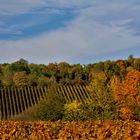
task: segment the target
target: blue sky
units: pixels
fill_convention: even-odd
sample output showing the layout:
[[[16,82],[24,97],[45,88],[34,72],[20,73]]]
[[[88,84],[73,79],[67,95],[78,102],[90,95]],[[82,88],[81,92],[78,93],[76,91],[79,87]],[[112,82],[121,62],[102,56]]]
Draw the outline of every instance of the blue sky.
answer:
[[[21,58],[28,60],[31,63],[42,63],[47,64],[50,62],[58,62],[65,61],[69,63],[79,63],[83,64],[92,63],[99,61],[119,59],[126,59],[128,55],[132,54],[136,57],[140,57],[140,20],[139,16],[140,10],[140,0],[71,0],[0,0],[0,63],[4,63],[6,62],[10,63],[20,59]]]

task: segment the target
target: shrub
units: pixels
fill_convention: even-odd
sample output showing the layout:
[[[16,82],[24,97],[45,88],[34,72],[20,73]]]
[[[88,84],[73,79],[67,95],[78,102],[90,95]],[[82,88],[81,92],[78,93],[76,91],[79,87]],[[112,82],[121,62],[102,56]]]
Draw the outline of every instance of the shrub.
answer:
[[[65,109],[64,113],[63,120],[73,121],[86,120],[103,120],[107,119],[110,120],[117,119],[118,117],[118,109],[116,103],[112,101],[113,102],[109,102],[106,104],[103,105],[105,106],[102,106],[96,103],[91,99],[89,100],[84,104],[80,103],[76,101],[75,101],[71,103],[65,104],[64,109]]]
[[[82,109],[84,113],[84,118],[87,120],[103,120],[107,119],[110,120],[117,119],[118,117],[118,109],[116,103],[117,102],[112,101],[112,102],[110,101],[106,102],[106,104],[101,105],[94,101],[94,100],[91,99],[87,101],[85,105],[84,103],[82,106]]]
[[[53,121],[57,120],[62,119],[64,111],[64,108],[65,100],[62,96],[57,94],[54,90],[51,90],[51,93],[48,94],[48,96],[46,96],[46,98],[40,102],[40,104],[38,108],[38,110],[34,116],[35,119],[44,120],[49,120]]]
[[[64,109],[65,109],[64,113],[63,120],[73,121],[84,120],[84,111],[82,109],[82,104],[76,101],[71,102],[73,103],[69,103],[65,104]]]

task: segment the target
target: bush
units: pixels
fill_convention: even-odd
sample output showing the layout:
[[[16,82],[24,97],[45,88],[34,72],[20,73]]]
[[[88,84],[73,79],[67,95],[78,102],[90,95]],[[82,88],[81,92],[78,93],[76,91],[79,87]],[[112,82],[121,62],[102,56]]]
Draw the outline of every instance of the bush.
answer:
[[[103,96],[99,96],[101,97],[95,99],[95,98],[91,100],[89,104],[88,102],[88,106],[90,107],[87,107],[91,110],[92,108],[93,112],[93,116],[89,116],[93,119],[102,119],[100,120],[108,119],[112,120],[114,119],[118,119],[118,106],[116,102],[114,100],[110,92],[108,92],[104,91],[102,95]]]
[[[64,109],[65,109],[64,113],[63,120],[73,121],[86,120],[103,120],[107,119],[110,120],[117,119],[118,117],[118,109],[116,103],[112,101],[113,102],[109,102],[103,106],[98,104],[95,102],[93,102],[95,101],[91,99],[89,100],[84,104],[80,103],[76,101],[75,101],[71,103],[65,104]]]
[[[63,120],[72,121],[84,120],[84,113],[82,109],[82,104],[76,101],[74,101],[71,103],[65,104],[64,109],[65,109],[64,113]]]
[[[98,104],[98,103],[91,99],[87,101],[86,104],[84,104],[81,106],[84,113],[84,119],[89,120],[106,120],[104,119],[110,120],[117,119],[118,117],[118,109],[116,103],[112,101],[113,102],[109,102],[103,106],[103,105]]]
[[[62,119],[64,111],[64,108],[65,100],[62,96],[57,94],[54,90],[51,90],[51,93],[48,94],[45,99],[41,101],[37,111],[35,115],[34,113],[34,118],[40,120],[49,120],[53,121],[57,120]]]

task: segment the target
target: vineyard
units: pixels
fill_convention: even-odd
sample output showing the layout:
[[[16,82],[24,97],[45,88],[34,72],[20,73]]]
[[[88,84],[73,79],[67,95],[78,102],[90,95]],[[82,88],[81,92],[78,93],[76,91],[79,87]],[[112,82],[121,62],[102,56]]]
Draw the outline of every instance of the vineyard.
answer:
[[[65,64],[58,65],[50,65],[46,67],[41,66],[32,65],[28,67],[30,71],[24,72],[17,72],[13,69],[11,73],[15,73],[11,77],[12,81],[6,77],[5,65],[2,67],[1,72],[0,104],[0,139],[4,140],[8,139],[15,140],[23,140],[27,139],[32,140],[67,140],[71,139],[78,140],[140,140],[140,69],[140,65],[136,65],[140,60],[133,62],[134,58],[127,61],[105,62],[84,69],[78,65],[65,68]],[[32,75],[31,71],[37,72],[38,69],[38,79]],[[15,68],[15,64],[9,65],[10,69]],[[55,76],[50,75],[52,71]],[[41,76],[40,78],[39,75],[43,69]],[[44,72],[44,78],[42,76]]]
[[[87,98],[91,98],[91,97],[86,87],[87,86],[81,85],[71,85],[67,86],[50,87],[50,88],[43,86],[45,87],[25,87],[15,88],[11,87],[11,88],[0,89],[0,119],[3,120],[14,118],[16,115],[20,114],[38,104],[41,100],[42,99],[53,92],[54,92],[57,94],[62,95],[65,99],[67,103],[71,102],[75,100],[79,101],[80,102],[85,102]]]
[[[77,122],[66,122],[62,121],[50,122],[45,122],[41,121],[35,122],[21,122],[5,121],[1,121],[0,124],[0,139],[4,140],[8,139],[13,140],[21,140],[25,139],[32,140],[57,140],[55,139],[62,140],[73,140],[71,139],[78,140],[128,140],[139,140],[140,138],[140,124],[139,122],[131,121],[99,121],[91,122],[93,121]]]

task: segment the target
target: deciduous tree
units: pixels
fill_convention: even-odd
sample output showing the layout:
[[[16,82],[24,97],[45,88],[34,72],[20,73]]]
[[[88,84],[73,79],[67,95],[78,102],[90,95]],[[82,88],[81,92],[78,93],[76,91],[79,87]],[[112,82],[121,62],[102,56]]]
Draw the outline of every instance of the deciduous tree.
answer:
[[[28,84],[28,80],[27,75],[25,71],[21,71],[23,72],[16,72],[13,77],[13,79],[14,85],[19,87],[20,86],[27,86]]]

